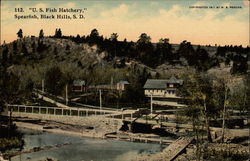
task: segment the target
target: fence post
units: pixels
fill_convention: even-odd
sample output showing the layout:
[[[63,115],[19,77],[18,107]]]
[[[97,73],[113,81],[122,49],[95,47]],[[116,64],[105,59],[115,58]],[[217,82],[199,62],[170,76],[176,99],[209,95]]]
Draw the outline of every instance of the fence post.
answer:
[[[41,112],[41,107],[39,107],[39,115]]]
[[[48,108],[46,108],[46,114],[48,114]]]
[[[86,116],[88,116],[88,110],[86,110]]]
[[[20,107],[18,105],[18,114],[20,111]]]

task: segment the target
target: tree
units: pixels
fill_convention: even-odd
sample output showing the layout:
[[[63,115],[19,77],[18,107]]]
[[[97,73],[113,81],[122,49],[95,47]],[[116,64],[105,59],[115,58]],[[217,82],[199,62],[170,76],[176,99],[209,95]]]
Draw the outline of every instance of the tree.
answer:
[[[117,54],[117,47],[116,49],[117,45],[117,41],[118,35],[117,33],[112,33],[110,37],[110,41],[112,42],[112,48],[115,48],[110,50],[112,51],[110,51],[113,56],[112,52],[114,52],[114,55],[116,58]]]
[[[59,39],[60,38],[62,37],[62,32],[60,28],[59,27],[57,35]]]
[[[75,39],[75,42],[78,43],[82,42],[81,41],[81,38],[79,34],[78,33]]]
[[[155,66],[156,62],[152,60],[155,60],[153,53],[154,48],[151,42],[151,38],[146,33],[142,33],[139,37],[138,41],[137,42],[136,47],[138,54],[138,56],[137,56],[141,62],[142,61],[145,64],[151,66],[151,67]]]
[[[181,58],[181,56],[185,58],[188,62],[188,64],[192,66],[193,65],[195,65],[196,58],[195,51],[191,43],[186,41],[185,39],[180,45],[178,50],[177,51],[178,54]]]
[[[213,96],[213,100],[215,104],[219,109],[221,112],[222,110],[222,134],[221,141],[223,142],[224,140],[225,126],[226,112],[228,107],[229,89],[228,84],[228,80],[230,80],[230,78],[226,77],[222,77],[214,80],[213,87],[214,92]]]
[[[116,33],[112,33],[110,37],[110,40],[114,42],[116,42],[118,37],[118,34]]]
[[[159,43],[168,44],[169,42],[169,38],[161,38],[159,41]]]
[[[198,73],[194,75],[189,75],[182,88],[179,89],[178,94],[187,100],[187,103],[189,112],[193,112],[193,114],[191,113],[187,116],[191,117],[192,121],[193,121],[193,125],[195,124],[194,120],[198,119],[197,114],[198,112],[202,115],[205,120],[205,124],[207,133],[207,138],[210,143],[212,141],[211,137],[210,128],[210,115],[212,114],[211,110],[213,109],[212,100],[212,89],[211,80],[208,79],[206,75],[202,75]]]
[[[17,42],[15,40],[13,43],[13,55],[16,55],[17,53]]]
[[[245,75],[244,78],[245,93],[244,102],[244,109],[248,110],[249,113],[250,101],[250,85],[249,87],[250,81],[250,73],[249,73]]]
[[[51,68],[46,71],[45,76],[45,82],[46,88],[48,91],[49,92],[57,95],[61,94],[64,89],[65,84],[66,84],[64,75],[61,71],[59,67],[55,66]]]
[[[1,62],[3,66],[6,66],[8,61],[9,50],[7,46],[5,46],[3,47],[2,56],[2,61]]]
[[[210,67],[210,58],[207,51],[199,46],[198,46],[194,54],[195,59],[191,62],[193,62],[192,65],[194,65],[198,71],[205,71],[209,69]],[[190,57],[193,59],[193,56]]]
[[[44,38],[44,34],[43,29],[41,29],[39,34],[39,38]]]
[[[12,73],[7,72],[6,67],[2,66],[0,66],[0,104],[0,112],[4,110],[5,107],[6,109],[6,104],[10,104],[19,102],[24,97],[21,97],[21,92],[19,87],[20,83],[20,81],[19,77]],[[11,120],[12,114],[12,110],[8,109],[10,110],[9,122],[9,126],[13,125],[12,124],[12,118]]]
[[[151,43],[151,37],[146,34],[147,33],[142,33],[139,37],[139,38],[137,42],[139,44],[147,44]]]
[[[236,81],[233,86],[232,85],[229,92],[228,101],[229,107],[235,110],[240,110],[241,114],[245,112],[245,110],[247,110],[246,106],[247,102],[248,98],[247,100],[248,95],[247,92],[248,86],[246,80],[246,78],[243,79],[243,80],[236,83]]]
[[[61,38],[62,36],[62,32],[60,28],[58,29],[56,29],[54,37],[57,38]]]
[[[38,44],[37,49],[38,53],[43,52],[46,48],[47,47],[44,43],[44,41],[40,40],[38,40]]]
[[[19,31],[17,33],[18,38],[21,38],[19,39],[23,38],[23,33],[22,29],[19,29]]]
[[[157,64],[161,64],[165,62],[166,61],[171,61],[173,60],[172,47],[170,43],[169,45],[169,39],[167,38],[161,38],[157,44],[156,46],[155,55],[154,53],[155,57],[159,60],[157,60]]]
[[[99,35],[99,33],[97,29],[93,29],[92,31],[91,29],[90,37],[98,37]]]
[[[99,33],[97,29],[93,29],[92,31],[91,29],[91,32],[89,36],[87,36],[86,41],[90,44],[88,45],[93,45],[98,44],[96,45],[101,45],[103,41],[103,37],[98,35],[100,34]]]
[[[54,37],[57,37],[58,31],[57,27],[55,31]]]
[[[22,54],[26,55],[28,54],[28,50],[25,43],[22,44],[21,53],[24,53]]]

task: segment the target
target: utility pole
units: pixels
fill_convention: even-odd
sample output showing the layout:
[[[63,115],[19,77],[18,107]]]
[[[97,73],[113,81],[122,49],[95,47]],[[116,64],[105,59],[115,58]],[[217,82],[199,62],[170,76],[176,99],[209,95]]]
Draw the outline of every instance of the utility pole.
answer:
[[[153,102],[152,93],[151,95],[151,99],[150,106],[151,110],[150,108],[151,114],[151,119],[153,116],[153,104],[152,100]]]
[[[44,92],[44,79],[42,79],[42,92]]]
[[[227,99],[227,87],[225,87],[225,95],[224,100],[223,115],[222,130],[222,140],[221,138],[222,142],[224,142],[224,138],[225,128],[225,117],[226,113]]]
[[[111,88],[113,91],[113,76],[111,76]]]
[[[65,91],[66,103],[67,106],[68,104],[68,88],[66,83],[66,85],[65,89],[66,87]]]
[[[100,89],[99,91],[99,95],[100,99],[99,97],[100,101],[100,111],[102,108],[102,96],[101,98],[102,93]]]

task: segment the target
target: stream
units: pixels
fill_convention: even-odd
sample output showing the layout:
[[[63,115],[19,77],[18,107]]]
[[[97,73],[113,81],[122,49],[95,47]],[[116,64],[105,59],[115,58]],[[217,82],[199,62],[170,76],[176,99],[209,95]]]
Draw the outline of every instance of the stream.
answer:
[[[43,161],[47,158],[51,158],[58,161],[129,161],[137,155],[140,154],[150,154],[159,152],[163,150],[167,145],[163,145],[150,143],[145,143],[122,141],[105,139],[83,138],[85,137],[69,136],[59,134],[23,129],[23,128],[18,130],[24,133],[24,140],[25,144],[23,150],[28,150],[37,147],[54,146],[60,144],[64,144],[68,143],[70,144],[57,148],[53,148],[30,153],[27,153],[12,157],[10,161]]]

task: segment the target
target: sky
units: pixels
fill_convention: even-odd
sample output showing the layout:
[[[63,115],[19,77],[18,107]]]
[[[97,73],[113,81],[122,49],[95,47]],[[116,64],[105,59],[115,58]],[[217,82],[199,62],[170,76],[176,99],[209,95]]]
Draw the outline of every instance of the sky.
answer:
[[[56,28],[61,28],[63,35],[88,35],[94,27],[99,31],[100,35],[109,38],[112,33],[118,33],[118,40],[123,41],[125,37],[129,41],[137,41],[141,33],[145,33],[149,35],[153,42],[158,42],[160,38],[169,38],[171,43],[179,43],[186,40],[194,44],[209,45],[241,45],[245,46],[249,45],[249,0],[160,0],[104,0],[76,0],[70,1],[62,0],[58,1],[42,0],[44,1],[36,0],[15,0],[3,0],[1,3],[1,45],[4,41],[8,43],[18,38],[16,32],[21,28],[25,37],[32,35],[38,36],[40,29],[44,30],[45,35],[54,35]],[[28,8],[40,8],[44,9],[49,8],[66,8],[81,9],[86,8],[84,15],[85,19],[64,20],[60,19],[53,20],[35,19],[30,19],[18,20],[14,18],[14,14],[23,15],[35,15]],[[23,8],[25,12],[21,13],[15,13],[15,8]],[[208,7],[212,6],[216,8],[191,8],[191,6],[203,6]],[[238,6],[241,8],[225,8],[230,6]],[[63,13],[56,13],[47,13],[47,15]],[[39,16],[42,13],[34,13]],[[220,6],[220,8],[215,7]]]

